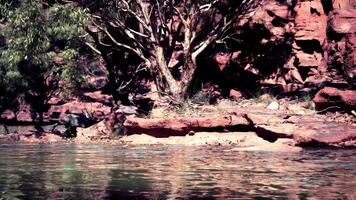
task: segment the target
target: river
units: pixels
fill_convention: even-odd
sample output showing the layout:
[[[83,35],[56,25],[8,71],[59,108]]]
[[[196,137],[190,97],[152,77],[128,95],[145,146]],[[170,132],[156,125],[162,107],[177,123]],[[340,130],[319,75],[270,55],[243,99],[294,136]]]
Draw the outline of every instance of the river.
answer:
[[[0,199],[148,199],[259,199],[264,198],[287,199],[354,199],[356,188],[356,150],[338,150],[332,149],[322,150],[312,149],[297,153],[253,152],[234,151],[228,147],[207,146],[203,147],[179,146],[121,146],[99,145],[57,144],[32,145],[28,144],[0,144]]]

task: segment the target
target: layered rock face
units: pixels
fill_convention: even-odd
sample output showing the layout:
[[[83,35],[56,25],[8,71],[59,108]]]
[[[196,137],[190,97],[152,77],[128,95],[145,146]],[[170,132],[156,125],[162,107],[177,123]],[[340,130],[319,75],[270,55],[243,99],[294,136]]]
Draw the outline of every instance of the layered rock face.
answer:
[[[328,62],[330,66],[340,70],[344,73],[342,75],[354,85],[355,85],[356,75],[356,12],[356,3],[351,4],[346,4],[345,1],[337,1],[334,4],[335,9],[329,14],[328,25],[328,37],[329,41],[328,56]]]
[[[244,79],[254,79],[258,85],[269,87],[278,88],[278,92],[286,93],[300,91],[316,91],[326,85],[333,85],[337,87],[351,88],[355,86],[356,60],[355,44],[356,40],[356,2],[347,0],[337,0],[333,1],[321,0],[267,0],[257,9],[247,15],[237,26],[236,30],[238,39],[246,42],[242,45],[233,46],[234,53],[226,53],[225,57],[231,60],[227,61],[218,56],[214,56],[220,70],[232,72],[223,77],[228,80],[238,76],[243,73],[248,75]],[[229,87],[238,88],[241,84],[241,78],[232,83]]]

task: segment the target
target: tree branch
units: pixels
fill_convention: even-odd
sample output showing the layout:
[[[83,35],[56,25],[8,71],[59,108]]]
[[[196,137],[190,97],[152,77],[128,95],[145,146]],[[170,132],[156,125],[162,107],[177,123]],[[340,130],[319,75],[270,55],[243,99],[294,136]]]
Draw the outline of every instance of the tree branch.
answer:
[[[121,10],[130,14],[148,31],[150,32],[152,31],[149,27],[149,22],[148,24],[147,20],[143,21],[139,15],[138,17],[138,14],[134,11],[132,9],[131,10],[129,5],[126,0],[121,0],[125,5],[126,8],[122,8]],[[146,19],[145,13],[141,13],[143,14],[145,19]],[[138,5],[139,6],[142,8],[142,4],[141,6],[139,2]]]
[[[85,43],[86,45],[96,53],[100,55],[101,55],[101,52],[92,45],[90,43],[86,42]]]
[[[111,35],[107,29],[103,29],[104,32],[111,40],[116,46],[123,48],[132,52],[142,59],[143,61],[144,59],[145,63],[149,62],[149,61],[143,54],[143,53],[134,48],[130,46],[119,42]]]

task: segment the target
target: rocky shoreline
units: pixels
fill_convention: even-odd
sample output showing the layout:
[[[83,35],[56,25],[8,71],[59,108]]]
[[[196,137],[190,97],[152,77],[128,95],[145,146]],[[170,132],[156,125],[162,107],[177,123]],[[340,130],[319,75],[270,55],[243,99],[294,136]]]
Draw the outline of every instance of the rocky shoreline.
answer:
[[[300,151],[305,147],[332,148],[356,148],[356,134],[355,117],[347,114],[319,114],[315,111],[303,107],[307,102],[297,103],[280,100],[258,103],[251,101],[236,102],[224,100],[217,105],[193,105],[183,112],[172,112],[169,107],[161,107],[153,109],[150,117],[142,117],[135,115],[127,115],[122,114],[122,108],[115,112],[107,114],[106,118],[87,128],[77,128],[77,137],[68,139],[48,132],[38,136],[32,133],[1,135],[0,142],[48,143],[66,142],[71,143],[125,145],[202,145],[228,145],[238,150],[279,151]],[[272,104],[277,104],[279,108],[273,108]]]
[[[50,98],[41,120],[48,128],[39,136],[34,133],[34,121],[29,104],[21,102],[0,113],[0,129],[2,124],[17,127],[17,131],[0,130],[0,142],[50,143],[61,142],[119,144],[173,144],[196,145],[231,145],[241,149],[280,150],[309,147],[356,148],[356,100],[355,79],[356,43],[355,4],[350,1],[337,0],[331,1],[297,1],[293,8],[284,0],[263,1],[261,5],[252,12],[244,15],[236,24],[234,32],[243,43],[228,51],[217,48],[207,52],[200,65],[208,67],[201,72],[201,88],[190,101],[197,100],[201,103],[185,102],[175,107],[167,100],[168,96],[159,95],[153,79],[141,80],[134,87],[146,88],[139,92],[127,93],[125,99],[133,98],[123,106],[107,91],[110,84],[108,72],[88,78],[88,87],[80,92],[80,96],[72,96],[65,100],[59,95]],[[61,124],[63,133],[63,120],[68,114],[81,117],[88,121],[77,125],[77,137],[68,139],[54,133],[53,128],[54,124]],[[173,53],[168,63],[170,71],[179,70],[173,68],[181,62],[182,51]],[[286,98],[294,95],[305,99],[301,101]],[[121,75],[110,80],[121,79]]]

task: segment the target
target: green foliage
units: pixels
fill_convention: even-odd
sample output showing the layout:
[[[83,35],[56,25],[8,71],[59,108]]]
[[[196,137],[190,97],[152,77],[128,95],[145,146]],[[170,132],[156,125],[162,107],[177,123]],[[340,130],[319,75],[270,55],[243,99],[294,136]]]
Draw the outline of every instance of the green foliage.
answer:
[[[11,93],[15,93],[19,94],[23,93],[31,99],[35,96],[43,104],[50,95],[59,88],[69,89],[77,87],[84,79],[84,74],[80,64],[80,53],[83,48],[85,31],[84,32],[83,25],[88,19],[87,11],[82,9],[75,9],[66,4],[53,4],[44,6],[42,1],[25,0],[20,3],[13,1],[9,1],[1,0],[0,11],[1,17],[5,24],[0,34],[9,40],[9,43],[0,48],[0,82],[1,90],[0,101]]]
[[[3,35],[11,39],[11,41],[1,53],[0,63],[8,68],[8,72],[14,71],[18,71],[19,64],[24,61],[29,62],[29,65],[40,67],[40,72],[47,75],[54,75],[59,71],[65,72],[58,74],[61,78],[67,80],[72,80],[73,76],[68,77],[68,71],[74,70],[69,68],[75,67],[72,62],[77,62],[79,57],[78,49],[82,46],[84,31],[81,24],[87,20],[87,15],[85,10],[73,10],[65,5],[60,5],[56,4],[52,7],[45,10],[42,5],[35,1],[23,1],[17,9],[9,11],[6,17],[7,21],[6,27],[3,31]],[[57,54],[63,58],[65,64],[58,65],[53,62],[53,57]]]
[[[8,12],[14,8],[19,5],[20,1],[18,0],[0,0],[0,19],[3,19],[6,15],[7,17]]]

